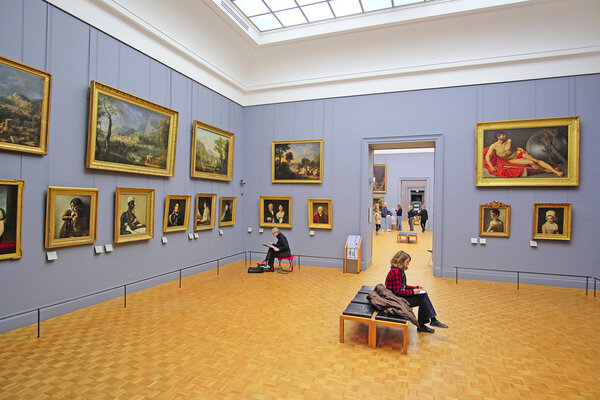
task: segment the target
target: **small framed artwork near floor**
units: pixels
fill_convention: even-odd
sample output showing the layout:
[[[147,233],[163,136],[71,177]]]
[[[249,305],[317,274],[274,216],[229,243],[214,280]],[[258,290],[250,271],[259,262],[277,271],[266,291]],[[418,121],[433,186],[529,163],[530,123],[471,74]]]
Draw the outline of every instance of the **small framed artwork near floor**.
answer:
[[[18,259],[22,257],[21,236],[22,238],[22,213],[24,182],[23,180],[0,180],[0,260],[11,259]]]
[[[308,199],[308,224],[309,228],[324,229],[332,229],[332,199]]]
[[[167,195],[165,201],[165,207],[163,225],[163,232],[168,232],[185,231],[189,225],[189,213],[191,205],[191,195]]]
[[[479,236],[500,237],[510,237],[510,216],[511,206],[507,204],[504,204],[498,201],[493,201],[493,202],[480,205],[479,230]]]
[[[235,225],[236,217],[236,209],[237,197],[220,197],[219,214],[219,226],[231,226]]]
[[[259,211],[260,215],[260,227],[267,227],[292,228],[292,197],[272,196],[261,196],[260,199]]]
[[[92,244],[96,242],[97,211],[98,203],[98,188],[82,188],[49,186],[47,190],[47,197],[45,243],[45,248],[54,248],[79,245]]]
[[[215,225],[216,205],[216,194],[202,193],[196,193],[195,207],[194,230],[197,231],[213,229]]]
[[[155,190],[146,188],[135,188],[117,187],[115,195],[115,204],[114,239],[115,243],[122,243],[145,240],[149,240],[153,237],[154,227],[154,202]]]
[[[532,239],[559,240],[571,240],[572,203],[534,203],[533,216],[533,230]]]

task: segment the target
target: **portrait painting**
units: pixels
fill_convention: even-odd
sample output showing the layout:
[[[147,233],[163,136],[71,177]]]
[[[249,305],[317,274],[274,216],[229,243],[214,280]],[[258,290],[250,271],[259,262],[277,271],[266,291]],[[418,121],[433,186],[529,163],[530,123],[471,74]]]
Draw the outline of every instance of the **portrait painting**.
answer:
[[[191,206],[191,196],[187,195],[167,195],[165,201],[165,206],[163,226],[163,232],[169,232],[184,231],[188,228],[189,224],[190,215],[189,211]]]
[[[0,260],[11,259],[18,259],[22,257],[21,239],[22,225],[22,212],[24,180],[0,180]]]
[[[533,230],[532,239],[559,240],[571,240],[571,229],[572,207],[572,203],[534,203],[533,218]]]
[[[373,193],[386,193],[387,189],[387,164],[373,164],[373,175],[375,179]]]
[[[0,149],[37,154],[47,154],[49,117],[50,109],[51,86],[52,74],[0,56]]]
[[[220,197],[219,216],[219,226],[231,226],[235,225],[236,213],[236,209],[237,197]]]
[[[86,166],[89,168],[161,176],[173,176],[176,144],[178,112],[94,81],[90,85],[90,104]]]
[[[579,117],[570,117],[490,122],[477,123],[476,130],[476,186],[577,186],[579,182]]]
[[[308,223],[309,228],[324,229],[332,229],[332,199],[308,199]]]
[[[45,248],[53,248],[89,244],[96,243],[97,210],[98,202],[98,188],[81,188],[49,186],[47,190]]]
[[[198,121],[194,121],[193,126],[193,137],[191,159],[191,177],[227,181],[231,181],[233,174],[234,138],[234,134]]]
[[[272,142],[272,183],[321,183],[323,178],[322,167],[323,169],[323,140],[299,140],[297,141],[280,141]]]
[[[216,194],[200,193],[196,194],[195,207],[194,231],[196,231],[213,229],[215,225]]]
[[[265,196],[261,196],[259,203],[260,227],[267,227],[292,228],[292,197]]]
[[[377,203],[379,207],[380,210],[382,206],[383,208],[384,197],[373,197],[373,209]]]
[[[479,236],[498,237],[510,237],[510,216],[511,206],[507,204],[504,204],[498,201],[493,201],[493,202],[480,205],[479,230]]]
[[[116,187],[115,200],[114,243],[124,243],[152,239],[154,231],[154,202],[155,190],[144,188],[134,188]]]

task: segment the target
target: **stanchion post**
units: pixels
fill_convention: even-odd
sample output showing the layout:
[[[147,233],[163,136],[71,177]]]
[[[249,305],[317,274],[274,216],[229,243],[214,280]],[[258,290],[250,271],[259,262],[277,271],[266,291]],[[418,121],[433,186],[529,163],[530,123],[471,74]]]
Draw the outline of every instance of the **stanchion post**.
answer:
[[[182,281],[181,283],[182,277],[182,271],[180,268],[179,273],[179,288],[183,287],[181,285]]]
[[[455,267],[455,282],[457,285],[458,281],[458,267]]]
[[[219,269],[220,263],[218,259],[217,260],[217,275],[220,275]]]
[[[518,291],[520,287],[520,273],[521,272],[517,271],[517,287]]]
[[[588,282],[589,278],[590,277],[586,276],[586,297],[588,294]]]
[[[40,310],[38,307],[37,312],[37,338],[40,338]]]
[[[124,307],[125,309],[127,304],[126,300],[127,292],[126,285],[123,285],[124,291]]]

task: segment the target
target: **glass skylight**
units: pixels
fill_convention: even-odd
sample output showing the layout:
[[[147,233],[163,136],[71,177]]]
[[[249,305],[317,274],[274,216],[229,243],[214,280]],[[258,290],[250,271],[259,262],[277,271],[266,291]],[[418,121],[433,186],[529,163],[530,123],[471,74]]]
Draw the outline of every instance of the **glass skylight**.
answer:
[[[230,0],[256,27],[261,32],[336,18],[390,8],[403,6],[415,3],[421,3],[432,0]]]

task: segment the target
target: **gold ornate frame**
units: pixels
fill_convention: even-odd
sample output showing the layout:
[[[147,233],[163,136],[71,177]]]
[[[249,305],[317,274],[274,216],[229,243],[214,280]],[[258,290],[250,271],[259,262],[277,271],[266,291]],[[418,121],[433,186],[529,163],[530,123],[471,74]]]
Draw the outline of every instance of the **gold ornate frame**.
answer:
[[[235,225],[236,217],[236,213],[237,197],[221,197],[219,204],[219,226],[231,226]],[[223,221],[224,216],[224,210],[225,202],[229,202],[230,206],[231,214],[231,221]]]
[[[114,243],[124,243],[136,241],[147,240],[153,238],[154,228],[154,205],[155,189],[117,187],[115,193],[115,208],[114,231]],[[128,209],[128,202],[132,196],[136,204],[134,208],[136,220],[145,227],[139,229],[139,232],[134,232],[127,226],[121,227],[121,217]],[[138,207],[138,205],[145,206],[141,213]]]
[[[383,189],[379,190],[375,189],[377,183],[375,180],[374,185],[373,193],[386,193],[387,191],[387,164],[374,164],[373,167],[373,177],[376,177],[377,175],[375,172],[376,168],[381,167],[379,168],[383,167],[383,179],[384,177],[383,184]]]
[[[227,181],[231,181],[233,174],[234,142],[235,138],[234,134],[207,124],[195,120],[193,123],[193,137],[191,153],[191,177]],[[226,158],[222,163],[226,165],[226,169],[225,173],[212,171],[206,172],[204,171],[211,168],[207,166],[196,160],[200,155],[198,152],[199,141],[202,145],[202,147],[206,147],[207,141],[200,141],[200,135],[204,136],[215,146],[211,150]],[[225,141],[223,147],[218,141]]]
[[[533,215],[532,239],[555,240],[563,240],[567,241],[571,240],[572,205],[571,203],[534,203]],[[548,210],[553,210],[558,219],[558,224],[562,232],[554,234],[546,233],[543,232],[543,227]]]
[[[217,194],[197,193],[195,198],[194,227],[194,231],[208,230],[213,229],[215,225],[216,207],[216,200]],[[201,215],[201,206],[199,202],[203,198],[210,198],[210,220],[208,224],[202,224],[199,215]]]
[[[493,202],[480,205],[479,230],[479,236],[496,237],[510,237],[511,205],[502,203],[498,201],[493,201]],[[493,228],[490,223],[492,219],[490,215],[490,211],[495,209],[499,211],[499,219],[503,225],[503,230],[499,232],[493,230]]]
[[[0,260],[9,259],[20,259],[22,256],[22,216],[23,212],[22,208],[23,202],[24,180],[0,180],[0,188],[4,186],[7,189],[11,189],[15,191],[14,196],[16,197],[10,200],[10,209],[6,203],[5,206],[4,213],[9,214],[14,211],[15,216],[13,220],[15,225],[14,232],[15,244],[13,252],[0,253]],[[2,215],[0,220],[3,224],[2,228],[6,230],[6,221],[9,217],[6,215]],[[5,231],[0,234],[0,238]]]
[[[315,229],[332,229],[332,199],[308,199],[308,227]],[[322,206],[324,210],[324,214],[327,218],[327,222],[323,223],[315,222],[315,217],[317,217],[317,211],[319,206]]]
[[[45,240],[45,248],[54,248],[79,245],[92,244],[96,242],[98,198],[98,189],[94,188],[84,188],[66,187],[48,186],[47,193],[47,198]],[[75,231],[74,224],[85,219],[85,215],[80,215],[80,211],[76,211],[70,208],[73,199],[78,198],[89,208],[88,224],[87,225],[88,234],[79,236]],[[89,205],[80,199],[84,197],[89,198]],[[59,229],[57,229],[59,225],[63,226]],[[69,236],[60,237],[67,234]],[[56,209],[60,206],[60,210]]]
[[[477,123],[476,128],[476,186],[579,186],[579,116],[567,117]],[[525,143],[530,139],[540,138],[535,147],[544,149],[547,154],[547,160],[553,160],[554,165],[560,160],[558,171],[562,171],[565,175],[561,177],[552,174],[512,177],[511,178],[495,176],[484,166],[484,149],[496,140],[495,135],[501,132],[506,133],[513,141],[517,141],[516,147],[525,148]],[[561,147],[566,146],[566,158],[555,146]],[[515,166],[502,167],[508,174],[510,169],[518,170]]]
[[[183,231],[187,230],[189,224],[191,205],[191,195],[167,195],[165,199],[165,205],[163,223],[163,233],[172,232]],[[170,204],[174,200],[179,201],[180,208],[179,206],[180,213],[183,209],[184,213],[184,221],[182,225],[171,225],[171,215],[173,210],[171,209]],[[185,205],[181,206],[182,202]]]
[[[292,228],[292,221],[293,201],[292,197],[288,196],[260,196],[259,208],[260,222],[259,226],[265,227]],[[277,215],[279,202],[287,202],[288,209],[284,210],[287,214],[287,222],[277,222],[276,220],[271,222],[267,221],[269,217],[267,211],[269,203],[273,203],[275,215]],[[281,208],[284,208],[283,203]]]
[[[272,183],[322,183],[323,179],[323,139],[316,140],[277,141],[272,142],[272,160],[271,164],[272,176]],[[309,158],[303,157],[308,161],[302,165],[303,159],[299,160],[300,165],[296,167],[296,171],[294,175],[299,175],[298,172],[300,170],[307,174],[314,174],[315,160],[310,160],[318,155],[318,167],[317,176],[302,178],[285,177],[279,176],[276,170],[284,163],[295,161],[293,158],[288,161],[286,156],[288,153],[292,154],[300,150],[304,153],[308,146],[318,148],[318,153],[308,155]]]
[[[177,130],[178,112],[163,106],[148,101],[95,81],[90,82],[90,102],[86,167],[96,169],[170,177],[174,175],[174,170]],[[168,129],[166,147],[164,147],[164,167],[162,155],[156,157],[150,153],[143,159],[138,155],[139,160],[127,163],[118,160],[122,155],[109,154],[108,157],[114,160],[97,159],[98,147],[98,137],[97,130],[99,125],[98,116],[100,94],[108,99],[114,99],[120,107],[131,106],[151,111],[164,117],[155,129]],[[146,145],[165,141],[162,131],[153,136],[145,132],[143,139]],[[110,110],[118,116],[121,109],[114,105]],[[161,122],[168,120],[168,127],[161,127]],[[101,112],[105,115],[109,114],[106,110],[108,106]],[[135,137],[138,142],[141,138],[141,134]],[[150,123],[150,118],[145,122]],[[110,123],[112,127],[112,118]]]
[[[2,138],[2,133],[9,129],[9,125],[13,122],[10,118],[0,122],[0,149],[30,153],[43,155],[48,153],[48,135],[50,108],[52,74],[7,58],[0,57],[0,64],[34,76],[43,79],[40,86],[42,97],[41,109],[39,117],[40,121],[39,142],[37,145],[33,144],[23,144],[15,143],[15,138],[13,134],[6,138]]]

